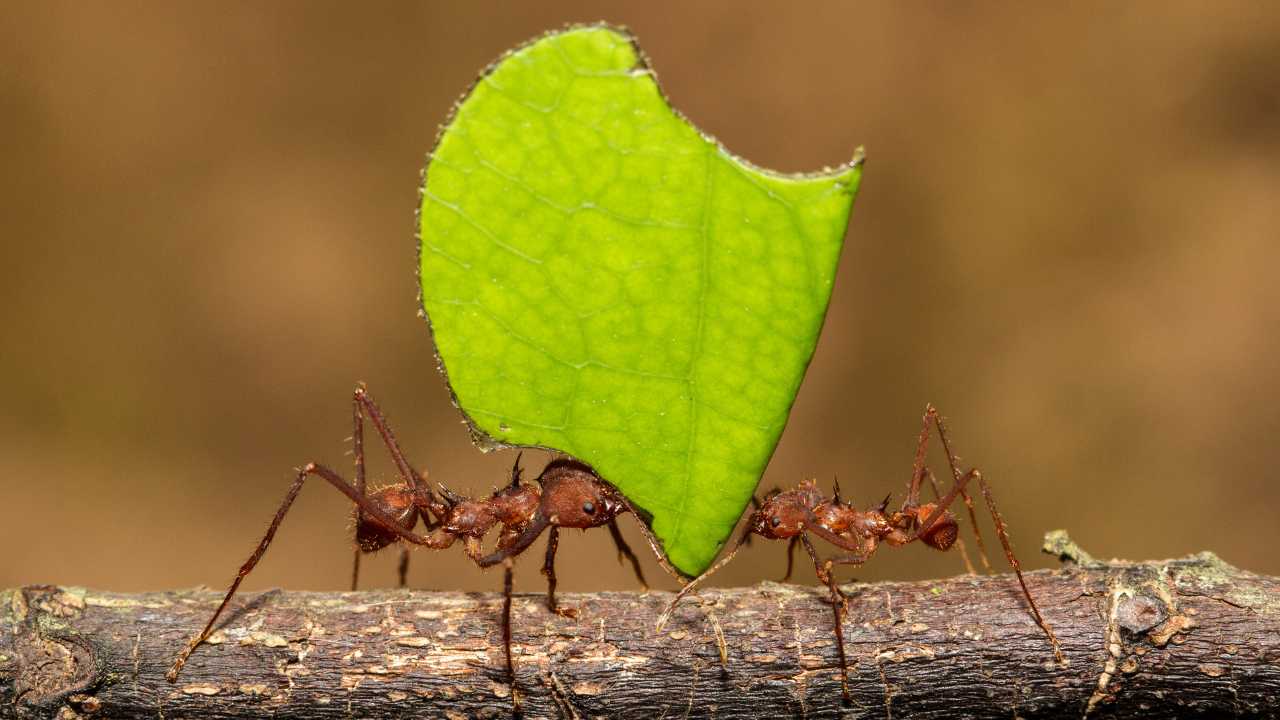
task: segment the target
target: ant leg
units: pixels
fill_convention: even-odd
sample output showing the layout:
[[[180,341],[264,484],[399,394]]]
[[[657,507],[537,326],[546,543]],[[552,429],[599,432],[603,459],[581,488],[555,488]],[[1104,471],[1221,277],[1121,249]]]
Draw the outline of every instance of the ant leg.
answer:
[[[929,403],[926,408],[924,419],[925,426],[924,431],[927,436],[928,426],[931,421],[936,427],[953,476],[953,482],[958,482],[962,474],[957,457],[953,451],[950,441],[947,435],[944,421],[939,411]],[[976,519],[976,513],[973,502],[969,494],[962,489],[961,496],[965,504],[979,550],[979,554],[985,571],[990,573],[991,569],[981,532]],[[935,493],[937,493],[937,483],[930,472],[930,480],[934,485]]]
[[[971,480],[976,479],[981,489],[988,509],[991,514],[1008,563],[1012,567],[1037,624],[1045,633],[1053,647],[1055,656],[1060,663],[1066,663],[1058,641],[1051,628],[1041,614],[1025,582],[1020,565],[1012,549],[1004,520],[996,507],[989,487],[980,471],[974,468],[962,475],[959,481],[943,499],[915,533],[909,538],[908,542],[916,540],[931,527],[941,517],[957,496]]]
[[[676,569],[667,559],[661,543],[642,518],[644,517],[631,502],[619,493],[616,498],[636,520],[636,525],[650,547],[660,567],[683,586],[689,580],[688,576]],[[641,583],[647,587],[647,583],[641,577]]]
[[[733,559],[733,558],[746,543],[751,534],[749,526],[743,532],[736,544],[724,557],[697,577],[689,581],[676,595],[660,615],[656,625],[656,630],[660,632],[665,627],[670,615],[681,600],[690,593],[707,578],[713,574]]]
[[[407,575],[410,557],[408,548],[402,546],[398,566],[398,588],[403,589],[407,587]]]
[[[642,588],[647,591],[649,586],[645,579],[642,569],[637,557],[626,542],[621,533],[615,518],[609,521],[608,526],[611,536],[618,552],[618,559],[620,563],[625,559],[630,562],[635,575]]]
[[[1057,639],[1052,630],[1042,616],[1031,595],[1023,577],[1019,563],[1012,549],[1005,522],[997,509],[989,487],[981,473],[974,470],[972,472],[977,479],[987,506],[993,517],[997,535],[1002,545],[1007,560],[1012,567],[1035,617],[1037,623],[1049,638],[1053,646],[1056,658],[1061,664],[1066,662]]]
[[[220,604],[211,617],[204,628],[180,653],[166,675],[166,679],[171,683],[175,682],[179,673],[193,650],[208,638],[216,621],[236,592],[243,579],[252,571],[269,546],[278,528],[300,491],[307,477],[306,473],[300,473],[288,491],[284,500],[278,509],[264,536],[248,559],[241,567]]]
[[[548,609],[553,613],[568,618],[577,618],[577,609],[560,607],[555,598],[555,591],[557,584],[554,566],[555,556],[558,549],[558,526],[552,526],[549,533],[545,559],[542,572],[547,578],[548,587],[546,601]]]
[[[368,415],[382,439],[397,468],[400,478],[417,494],[423,489],[430,493],[421,477],[408,463],[388,423],[363,383],[358,383],[352,397],[353,425],[353,448],[356,490],[361,496],[367,493],[363,436],[363,415]],[[354,550],[351,590],[357,590],[362,550],[358,547]],[[358,503],[355,512],[355,523],[358,528],[363,520],[363,514]],[[405,584],[402,578],[401,587]]]
[[[367,489],[363,443],[363,420],[359,398],[361,394],[362,386],[357,386],[357,390],[353,396],[353,432],[352,437],[356,491],[362,496],[367,495]],[[358,543],[354,549],[351,588],[352,592],[357,591],[362,551]],[[355,528],[360,528],[363,518],[360,506],[356,504],[354,511]]]
[[[360,569],[360,565],[362,550],[357,546],[353,554],[353,565],[351,583],[351,591],[355,592],[358,588],[358,580]],[[360,514],[358,509],[356,512],[356,522],[358,527],[360,520]]]
[[[270,545],[279,526],[298,495],[308,476],[317,475],[328,482],[357,504],[363,512],[377,520],[403,539],[413,543],[436,547],[442,546],[440,539],[430,536],[422,536],[399,527],[394,520],[365,496],[359,493],[335,472],[324,466],[312,462],[301,468],[261,541],[245,563],[241,567],[221,602],[200,634],[193,638],[178,656],[166,676],[169,682],[175,682],[179,673],[194,650],[208,638],[216,621],[235,594],[244,578],[252,571]]]
[[[412,488],[417,488],[420,484],[425,485],[422,478],[408,463],[390,427],[380,409],[369,394],[365,385],[361,382],[353,393],[353,401],[357,416],[363,411],[374,425],[382,439],[397,468],[400,478]]]
[[[793,572],[794,562],[794,554],[796,547],[799,543],[799,537],[792,537],[788,545],[787,554],[787,562],[786,571],[780,582],[785,583],[789,582]]]
[[[513,717],[518,718],[522,717],[521,704],[517,686],[512,653],[512,641],[511,618],[513,579],[513,564],[510,558],[503,561],[504,567],[504,597],[502,621],[502,629],[504,648],[507,680],[511,691],[513,706]]]
[[[763,502],[758,495],[753,494],[751,500],[753,510],[758,510],[763,506]],[[747,546],[752,546],[753,542],[753,535],[747,535],[745,542]],[[776,488],[765,496],[767,498],[771,497],[779,492]]]
[[[838,587],[830,570],[830,562],[824,564],[819,560],[816,550],[806,532],[802,532],[799,537],[814,564],[816,576],[829,588],[833,610],[835,631],[840,664],[842,695],[843,700],[846,705],[850,704],[852,700],[848,684],[848,668],[843,631],[843,619],[846,602],[845,597]]]
[[[966,569],[967,574],[976,575],[976,569],[972,563],[963,539],[957,536],[955,543]],[[977,529],[976,517],[970,502],[969,507],[971,519],[971,526],[974,530],[979,546],[982,551],[980,555],[984,565],[984,569],[989,573],[990,569],[980,535]],[[939,484],[931,469],[926,467],[925,471],[929,480],[935,501],[940,501],[942,496]],[[970,497],[966,493],[964,496],[966,500]]]
[[[904,505],[914,506],[919,504],[920,485],[925,471],[925,464],[930,433],[929,422],[929,412],[933,409],[931,404],[926,407],[923,425],[918,437],[916,453],[914,458],[911,478],[908,483],[907,493],[904,499]]]
[[[498,549],[488,555],[479,557],[471,557],[482,568],[487,568],[500,563],[505,563],[528,548],[550,524],[549,520],[539,512],[538,512],[521,533],[508,544],[499,543]]]

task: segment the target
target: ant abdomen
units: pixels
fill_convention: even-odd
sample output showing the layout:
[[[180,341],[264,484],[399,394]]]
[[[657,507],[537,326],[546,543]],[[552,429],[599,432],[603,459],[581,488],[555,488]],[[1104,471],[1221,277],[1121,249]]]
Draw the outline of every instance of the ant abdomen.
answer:
[[[926,530],[920,534],[919,539],[927,545],[938,550],[945,551],[954,545],[958,537],[958,524],[954,516],[948,511],[944,511],[942,515]],[[915,509],[916,520],[918,524],[923,525],[938,506],[933,503],[929,503]]]
[[[372,492],[367,496],[368,500],[386,515],[395,520],[397,525],[403,530],[412,531],[417,522],[418,512],[412,491],[406,485],[394,485]],[[398,541],[401,535],[381,522],[369,516],[360,514],[356,526],[356,542],[361,551],[368,553],[379,550]]]

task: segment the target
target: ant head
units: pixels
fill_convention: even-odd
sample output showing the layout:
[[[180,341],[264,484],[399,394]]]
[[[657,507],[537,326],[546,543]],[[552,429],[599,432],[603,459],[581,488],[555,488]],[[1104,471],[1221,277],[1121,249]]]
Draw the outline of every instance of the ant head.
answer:
[[[386,515],[395,520],[400,529],[411,531],[417,522],[417,510],[414,493],[407,485],[397,484],[368,494],[368,500]],[[355,530],[357,546],[364,552],[374,552],[394,543],[400,538],[395,531],[379,521],[367,515],[360,514]]]
[[[919,539],[927,545],[935,549],[943,551],[948,550],[955,542],[958,536],[958,524],[954,516],[948,511],[944,511],[938,519],[926,530],[919,535]],[[937,505],[933,503],[928,503],[913,510],[917,521],[921,526],[936,509]]]
[[[793,538],[802,531],[809,516],[810,506],[805,505],[807,494],[803,483],[798,490],[780,492],[767,497],[751,517],[750,524],[751,531],[769,539]]]
[[[616,490],[606,484],[585,464],[569,459],[557,459],[548,464],[539,478],[542,488],[540,511],[553,525],[561,527],[586,528],[604,525],[626,511],[627,506]]]

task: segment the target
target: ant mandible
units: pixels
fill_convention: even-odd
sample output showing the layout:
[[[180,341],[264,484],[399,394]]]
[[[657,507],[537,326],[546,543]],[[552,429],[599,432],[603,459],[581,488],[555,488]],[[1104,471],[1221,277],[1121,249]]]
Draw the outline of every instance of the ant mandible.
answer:
[[[520,712],[511,647],[512,560],[531,545],[543,531],[550,530],[542,574],[548,579],[547,609],[564,617],[576,617],[576,610],[559,606],[555,598],[556,580],[554,565],[559,528],[590,528],[608,525],[620,559],[628,559],[640,584],[648,589],[638,559],[621,535],[615,519],[624,512],[633,513],[644,536],[662,567],[683,583],[684,577],[668,563],[659,543],[634,507],[615,489],[603,481],[589,466],[569,458],[557,458],[548,463],[533,485],[521,481],[520,456],[515,459],[509,484],[481,500],[461,496],[441,485],[439,498],[427,485],[424,478],[407,461],[380,409],[361,383],[353,393],[353,443],[355,486],[324,465],[313,462],[301,467],[261,541],[238,572],[207,624],[179,653],[165,678],[174,683],[192,652],[211,635],[214,626],[243,581],[263,556],[308,477],[320,477],[348,497],[355,505],[355,557],[351,582],[353,591],[358,583],[360,554],[375,552],[398,542],[444,550],[462,538],[466,555],[483,568],[504,564],[504,599],[502,625],[506,672],[517,716]],[[366,415],[374,425],[395,464],[399,482],[369,493],[365,475],[363,426]],[[500,528],[495,552],[485,555],[482,540],[495,526]],[[408,561],[406,547],[399,563],[400,586],[404,587]],[[420,518],[428,534],[414,532]]]
[[[805,481],[792,491],[771,491],[750,516],[741,537],[727,555],[679,591],[659,618],[658,629],[662,630],[675,606],[704,580],[729,562],[753,535],[791,541],[790,551],[798,541],[809,555],[819,581],[826,585],[830,593],[841,673],[842,694],[846,703],[851,702],[842,622],[848,601],[833,578],[834,565],[860,566],[873,555],[882,541],[896,547],[919,541],[942,552],[951,548],[958,538],[958,523],[949,509],[958,496],[963,496],[972,516],[972,505],[965,489],[972,480],[978,482],[1007,559],[1016,576],[1037,625],[1045,633],[1059,662],[1065,660],[1056,636],[1040,612],[1024,580],[1019,563],[1012,550],[1004,520],[997,509],[990,488],[980,471],[974,467],[962,473],[950,444],[941,415],[932,405],[927,405],[906,498],[899,510],[887,513],[888,497],[876,507],[860,510],[842,500],[837,482],[832,498],[824,498],[814,480]],[[920,489],[927,475],[937,492],[937,483],[924,463],[931,427],[936,427],[955,482],[950,491],[935,502],[920,503]],[[822,539],[846,552],[821,560],[810,535]],[[787,577],[792,568],[789,557]]]

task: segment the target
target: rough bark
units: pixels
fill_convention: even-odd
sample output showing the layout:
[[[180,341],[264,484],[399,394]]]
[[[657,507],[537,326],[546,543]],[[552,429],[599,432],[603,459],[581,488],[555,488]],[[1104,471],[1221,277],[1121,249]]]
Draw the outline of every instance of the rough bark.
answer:
[[[839,717],[931,718],[974,717],[1277,717],[1280,706],[1280,579],[1240,572],[1208,553],[1163,562],[1094,562],[1060,534],[1046,543],[1068,563],[1060,570],[1029,573],[1027,581],[1061,641],[1069,663],[1060,666],[1029,615],[1013,576],[966,576],[930,582],[851,585],[846,632],[854,704],[841,708],[831,610],[824,587],[766,583],[755,587],[702,591],[684,604],[661,634],[653,626],[669,592],[565,595],[562,601],[581,610],[577,621],[550,615],[537,594],[518,595],[513,615],[518,681],[527,717]],[[512,704],[501,666],[500,595],[410,591],[311,593],[273,591],[239,597],[210,644],[198,648],[176,685],[162,677],[173,657],[220,599],[210,590],[123,594],[64,587],[25,587],[0,593],[0,717],[169,718],[277,718],[508,717]]]

